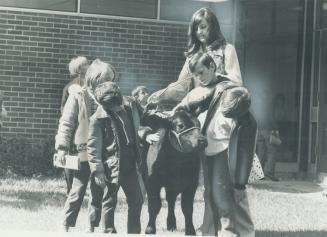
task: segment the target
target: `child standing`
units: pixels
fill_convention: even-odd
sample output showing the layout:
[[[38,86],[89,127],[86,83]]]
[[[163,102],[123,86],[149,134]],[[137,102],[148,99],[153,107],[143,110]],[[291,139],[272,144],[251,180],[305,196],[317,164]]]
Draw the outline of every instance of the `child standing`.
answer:
[[[211,56],[205,53],[197,53],[191,59],[189,63],[189,68],[195,78],[199,80],[202,87],[198,87],[191,91],[175,109],[182,107],[199,112],[206,111],[198,116],[202,124],[202,131],[205,135],[208,141],[208,145],[205,149],[205,154],[206,158],[204,163],[205,183],[205,211],[204,220],[202,228],[203,235],[217,235],[218,227],[218,222],[220,219],[221,231],[221,236],[254,236],[254,230],[252,221],[250,215],[246,196],[244,190],[244,185],[236,185],[233,175],[230,171],[229,162],[229,149],[231,135],[239,122],[238,117],[242,117],[243,113],[247,112],[249,107],[249,95],[246,89],[230,81],[222,81],[223,78],[216,75],[216,66]],[[241,147],[247,150],[254,150],[254,144],[248,144],[248,147]],[[229,106],[224,106],[224,104],[229,104]]]
[[[123,103],[123,98],[119,88],[115,83],[108,81],[103,78],[104,82],[99,83],[99,75],[102,75],[100,67],[87,76],[87,82],[93,92],[95,99],[100,105],[90,121],[88,145],[89,162],[91,170],[91,197],[89,205],[90,219],[92,227],[98,226],[102,213],[104,233],[117,233],[114,223],[114,214],[117,201],[117,193],[121,185],[126,196],[128,208],[127,232],[136,234],[141,232],[140,216],[143,200],[143,196],[145,192],[142,176],[142,160],[140,150],[138,132],[139,127],[138,108],[136,108],[135,103]]]
[[[72,173],[72,183],[70,183],[66,175],[67,186],[69,190],[66,202],[64,208],[64,214],[63,229],[67,232],[69,228],[75,226],[77,217],[85,194],[90,172],[87,160],[87,155],[86,148],[88,132],[88,121],[91,114],[90,97],[84,84],[84,77],[81,77],[81,84],[72,84],[67,88],[68,97],[63,107],[62,115],[59,121],[59,125],[56,137],[55,149],[56,149],[58,155],[58,159],[65,163],[66,155],[69,154],[73,155],[73,154],[77,153],[80,160],[80,169],[75,171],[71,171],[68,173]],[[77,57],[70,62],[75,65],[78,61]]]
[[[61,102],[61,106],[60,110],[62,116],[64,109],[64,107],[69,96],[69,91],[73,89],[69,89],[71,88],[78,88],[71,85],[78,85],[82,88],[84,84],[85,74],[89,66],[87,58],[83,56],[78,56],[71,59],[71,60],[68,65],[70,76],[73,79],[64,87]],[[74,171],[70,169],[64,169],[64,173],[67,187],[67,195],[68,195],[72,187],[73,180],[74,176]],[[75,146],[71,146],[69,152],[73,154],[77,152]]]

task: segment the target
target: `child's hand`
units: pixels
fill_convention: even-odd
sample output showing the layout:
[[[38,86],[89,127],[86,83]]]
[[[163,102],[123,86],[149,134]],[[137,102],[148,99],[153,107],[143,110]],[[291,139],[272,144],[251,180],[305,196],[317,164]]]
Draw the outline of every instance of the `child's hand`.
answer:
[[[95,183],[102,188],[106,188],[105,187],[106,178],[104,173],[96,173],[95,176]]]
[[[154,142],[158,142],[160,138],[160,137],[159,133],[155,133],[153,134],[148,134],[146,137],[146,142],[150,144],[153,144]]]
[[[60,163],[64,166],[66,162],[66,160],[65,156],[67,155],[67,151],[63,150],[58,150],[57,155],[58,158],[57,158]]]
[[[184,105],[185,104],[180,103],[178,104],[173,108],[172,113],[173,114],[174,114],[179,110],[184,110],[182,109],[187,110],[189,109]]]

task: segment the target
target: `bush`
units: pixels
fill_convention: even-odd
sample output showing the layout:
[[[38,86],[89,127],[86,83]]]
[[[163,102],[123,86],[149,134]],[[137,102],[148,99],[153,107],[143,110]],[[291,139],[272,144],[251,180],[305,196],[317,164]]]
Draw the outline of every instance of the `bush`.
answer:
[[[37,144],[32,144],[27,138],[21,137],[16,137],[12,138],[0,138],[0,175],[4,175],[8,173],[13,173],[18,175],[29,176],[41,174],[47,174],[54,173],[54,169],[52,163],[52,159],[54,152],[54,140],[46,140],[41,143]]]

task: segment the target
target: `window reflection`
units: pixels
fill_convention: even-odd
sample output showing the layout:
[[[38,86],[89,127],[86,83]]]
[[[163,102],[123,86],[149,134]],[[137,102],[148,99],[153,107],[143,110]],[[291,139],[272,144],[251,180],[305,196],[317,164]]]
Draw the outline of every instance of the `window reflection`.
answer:
[[[140,1],[130,0],[105,0],[107,1],[99,0],[81,0],[81,13],[88,13],[108,15],[132,17],[149,18],[155,19],[157,15],[157,0],[144,0]]]
[[[276,151],[276,160],[286,162],[296,162],[297,158],[298,131],[299,129],[299,103],[300,99],[298,91],[300,81],[301,51],[302,47],[301,43],[303,20],[303,10],[304,2],[301,0],[249,0],[240,2],[239,24],[239,28],[236,39],[239,52],[244,82],[249,87],[252,94],[252,106],[253,112],[258,121],[259,135],[261,131],[268,136],[269,131],[278,131],[281,142]]]
[[[0,0],[0,6],[13,7],[29,8],[34,9],[50,10],[59,11],[66,11],[75,12],[77,9],[77,1],[75,0]]]

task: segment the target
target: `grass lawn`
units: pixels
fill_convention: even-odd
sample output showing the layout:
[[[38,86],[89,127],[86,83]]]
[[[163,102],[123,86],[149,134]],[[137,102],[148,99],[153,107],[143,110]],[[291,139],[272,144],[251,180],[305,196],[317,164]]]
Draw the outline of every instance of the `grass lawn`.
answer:
[[[283,182],[278,183],[262,182],[251,185],[248,189],[250,207],[257,232],[256,236],[303,236],[307,237],[314,236],[327,236],[327,198],[321,195],[321,190],[319,186],[313,183],[305,182]],[[57,231],[60,227],[62,219],[62,209],[66,198],[65,191],[65,183],[63,179],[33,178],[26,179],[25,178],[0,178],[0,230],[25,230],[48,231]],[[184,219],[180,207],[180,201],[179,199],[176,207],[177,225],[177,232],[166,232],[166,224],[167,206],[165,202],[157,220],[157,233],[164,236],[168,235],[183,235],[184,229]],[[124,196],[120,191],[115,223],[118,233],[125,234],[126,232],[127,208]],[[203,214],[203,200],[201,190],[199,187],[194,205],[194,224],[196,228],[200,227]],[[88,195],[87,195],[77,222],[77,226],[70,231],[74,232],[84,232],[87,222],[87,205]],[[147,206],[146,202],[143,208],[141,221],[142,225],[142,234],[147,223]],[[199,229],[197,234],[201,235]]]

